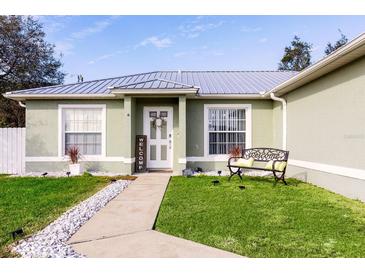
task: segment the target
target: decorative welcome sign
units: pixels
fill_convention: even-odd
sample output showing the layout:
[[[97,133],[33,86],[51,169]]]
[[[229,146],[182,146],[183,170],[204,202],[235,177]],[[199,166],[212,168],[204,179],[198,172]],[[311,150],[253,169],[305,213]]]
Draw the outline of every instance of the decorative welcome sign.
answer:
[[[147,136],[145,135],[137,135],[136,138],[136,148],[135,155],[136,159],[135,164],[135,172],[145,172],[146,170],[146,156],[147,140]]]

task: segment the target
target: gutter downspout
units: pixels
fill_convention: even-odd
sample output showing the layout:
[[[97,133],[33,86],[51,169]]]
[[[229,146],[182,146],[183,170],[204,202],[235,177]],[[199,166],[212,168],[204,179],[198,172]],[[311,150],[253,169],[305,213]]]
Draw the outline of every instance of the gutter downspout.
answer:
[[[26,105],[20,101],[18,102],[21,107],[26,108]]]
[[[272,100],[281,102],[282,103],[283,111],[282,122],[283,126],[282,133],[282,149],[285,150],[286,150],[287,142],[287,103],[285,99],[278,97],[276,97],[274,93],[270,93],[270,96]]]

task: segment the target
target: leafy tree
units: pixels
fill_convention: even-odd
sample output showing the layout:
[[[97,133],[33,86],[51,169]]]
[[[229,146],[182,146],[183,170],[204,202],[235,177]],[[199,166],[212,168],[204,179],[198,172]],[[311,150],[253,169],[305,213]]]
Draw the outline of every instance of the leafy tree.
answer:
[[[333,44],[332,44],[329,42],[328,42],[324,52],[325,52],[326,55],[332,54],[331,53],[344,45],[348,42],[348,38],[342,33],[340,29],[338,30],[341,36],[339,40],[338,40]]]
[[[26,17],[22,16],[0,16],[0,93],[22,89],[32,88],[49,85],[62,84],[65,74],[60,71],[62,64],[59,59],[54,57],[54,46],[44,40],[45,36],[42,26],[37,20],[30,16]],[[17,102],[7,99],[0,95],[0,127],[21,127],[25,125],[25,110],[19,106]]]
[[[300,71],[307,67],[311,64],[311,56],[312,44],[302,41],[298,36],[294,36],[293,40],[290,46],[285,47],[284,54],[278,67],[279,70],[289,70]]]

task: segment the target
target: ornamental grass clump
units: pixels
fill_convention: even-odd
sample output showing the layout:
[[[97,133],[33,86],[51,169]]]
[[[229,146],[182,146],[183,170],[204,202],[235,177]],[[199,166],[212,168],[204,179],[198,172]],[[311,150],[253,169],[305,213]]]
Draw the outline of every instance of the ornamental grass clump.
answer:
[[[67,151],[67,154],[70,158],[70,160],[72,164],[77,164],[81,157],[80,149],[76,146],[74,146],[70,147]]]
[[[82,173],[82,168],[80,164],[79,165],[79,161],[81,157],[80,149],[76,146],[71,146],[67,151],[67,155],[69,156],[70,160],[71,163],[69,164],[70,174],[73,175],[81,175]]]
[[[239,146],[233,146],[229,151],[229,153],[230,157],[241,157],[241,147]]]

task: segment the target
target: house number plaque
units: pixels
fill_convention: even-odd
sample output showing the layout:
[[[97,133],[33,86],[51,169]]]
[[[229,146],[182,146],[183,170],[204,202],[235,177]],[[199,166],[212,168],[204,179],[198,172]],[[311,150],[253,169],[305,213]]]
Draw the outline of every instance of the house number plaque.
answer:
[[[136,138],[136,149],[135,153],[136,157],[135,166],[135,172],[145,172],[146,170],[146,156],[147,140],[147,136],[145,135],[137,135]]]

